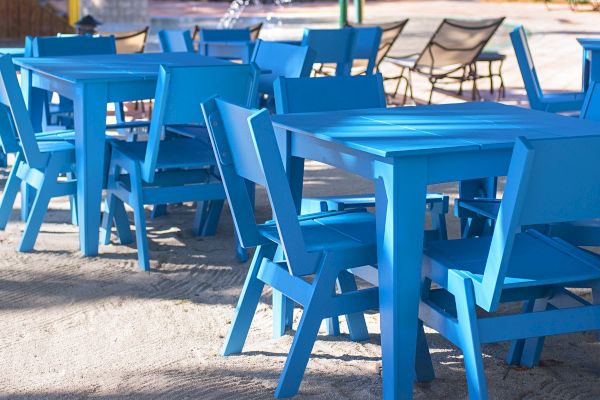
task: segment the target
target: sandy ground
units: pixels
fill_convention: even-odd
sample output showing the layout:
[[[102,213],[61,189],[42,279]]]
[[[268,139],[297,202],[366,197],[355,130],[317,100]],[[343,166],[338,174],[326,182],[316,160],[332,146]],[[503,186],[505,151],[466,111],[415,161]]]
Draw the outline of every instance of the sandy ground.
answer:
[[[54,201],[33,253],[21,254],[15,251],[23,226],[17,219],[18,207],[6,231],[0,235],[0,398],[13,399],[106,399],[125,398],[148,399],[270,399],[292,339],[292,333],[278,340],[271,339],[270,291],[265,291],[243,354],[226,358],[218,355],[249,265],[236,262],[230,213],[225,209],[217,236],[201,238],[192,235],[193,205],[171,206],[168,216],[149,221],[148,233],[154,269],[149,274],[137,270],[135,246],[101,246],[98,258],[83,258],[78,251],[77,228],[69,224],[68,203],[63,199]],[[493,399],[600,399],[600,348],[590,333],[548,339],[541,367],[531,370],[508,367],[503,361],[507,344],[484,345],[485,366]],[[550,89],[576,89],[580,82],[579,63],[580,51],[573,38],[582,33],[595,33],[599,15],[561,11],[547,12],[542,6],[451,1],[433,2],[401,2],[403,16],[480,15],[509,15],[511,20],[522,19],[533,32],[532,46],[544,86]],[[381,397],[379,326],[378,313],[366,315],[372,339],[365,343],[350,342],[344,324],[341,338],[318,337],[298,398],[315,399],[376,399]],[[437,377],[431,384],[414,386],[416,399],[466,399],[466,387],[461,353],[432,330],[427,331]],[[307,195],[371,191],[370,183],[331,168],[309,163],[305,186]],[[506,76],[509,89],[509,104],[522,102],[522,90],[513,59],[506,61]],[[257,208],[260,218],[268,218],[269,210],[265,194],[259,190]],[[395,10],[393,3],[376,4],[369,14],[370,18]],[[458,237],[457,222],[449,213],[450,236]],[[432,188],[456,196],[455,184]],[[440,99],[447,101],[463,101],[442,93]],[[334,7],[318,5],[321,9],[334,15]]]

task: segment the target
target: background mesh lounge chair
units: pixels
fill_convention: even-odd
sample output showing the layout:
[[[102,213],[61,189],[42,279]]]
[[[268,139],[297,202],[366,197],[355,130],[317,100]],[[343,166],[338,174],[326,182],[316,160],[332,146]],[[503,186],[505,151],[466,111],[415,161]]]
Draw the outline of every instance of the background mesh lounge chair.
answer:
[[[421,53],[401,58],[391,57],[385,59],[400,67],[400,74],[387,79],[397,79],[397,83],[393,98],[397,95],[401,82],[406,81],[404,96],[405,101],[408,91],[413,99],[412,80],[412,72],[426,76],[432,86],[427,103],[431,103],[433,93],[438,83],[451,82],[458,82],[462,91],[462,84],[466,81],[473,81],[473,100],[477,97],[476,75],[473,65],[493,35],[502,23],[505,18],[496,18],[498,19],[470,20],[444,19]]]
[[[541,87],[523,26],[517,26],[510,34],[511,39],[524,83],[530,106],[532,109],[550,112],[569,112],[578,111],[581,109],[585,96],[585,92],[565,92],[561,93],[545,94]]]

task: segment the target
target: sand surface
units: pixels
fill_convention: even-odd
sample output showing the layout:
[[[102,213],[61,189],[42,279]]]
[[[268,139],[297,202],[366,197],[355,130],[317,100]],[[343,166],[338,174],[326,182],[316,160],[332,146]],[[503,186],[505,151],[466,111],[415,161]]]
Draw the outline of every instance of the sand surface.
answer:
[[[54,201],[33,253],[22,254],[15,251],[23,226],[17,217],[18,206],[6,231],[0,234],[0,399],[119,399],[271,399],[294,333],[277,340],[271,338],[270,290],[264,292],[243,355],[228,357],[218,355],[249,265],[235,260],[231,218],[226,208],[216,236],[199,238],[192,235],[193,205],[171,206],[168,215],[148,222],[153,272],[146,273],[138,271],[135,246],[101,245],[99,258],[84,258],[79,254],[77,228],[69,224],[68,202],[62,199]],[[544,88],[576,90],[580,82],[580,53],[574,38],[584,34],[598,34],[598,14],[546,11],[541,4],[501,4],[449,1],[401,2],[400,13],[393,3],[372,3],[368,8],[368,19],[397,19],[395,15],[423,17],[454,15],[482,16],[509,15],[508,23],[524,22],[533,33],[531,44]],[[493,399],[600,399],[600,347],[589,333],[547,339],[541,367],[531,370],[508,367],[503,360],[508,344],[484,345],[486,371]],[[341,338],[328,338],[322,331],[313,351],[298,399],[378,399],[381,395],[379,329],[378,313],[366,315],[372,339],[364,344],[350,341],[343,323]],[[466,386],[461,353],[433,331],[427,330],[437,379],[428,385],[415,385],[415,399],[466,399]],[[308,164],[305,188],[307,195],[371,191],[370,183],[331,168],[312,163]],[[524,104],[523,89],[511,51],[504,70],[508,88],[507,103]],[[257,211],[262,218],[270,216],[265,193],[258,191]],[[335,19],[335,5],[317,5],[319,11]],[[458,237],[458,226],[450,211],[448,219],[451,237]],[[455,184],[432,188],[456,196]],[[465,101],[438,92],[436,101]],[[8,172],[2,170],[2,186]],[[306,5],[291,10],[310,10]],[[418,89],[418,97],[427,93]]]

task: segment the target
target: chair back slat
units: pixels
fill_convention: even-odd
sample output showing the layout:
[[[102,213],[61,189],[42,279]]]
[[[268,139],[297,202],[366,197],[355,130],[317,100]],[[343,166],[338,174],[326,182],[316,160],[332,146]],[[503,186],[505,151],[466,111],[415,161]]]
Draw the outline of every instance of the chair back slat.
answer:
[[[290,273],[297,275],[314,274],[321,255],[307,252],[303,235],[299,224],[291,191],[269,114],[267,110],[258,111],[245,109],[219,99],[213,99],[202,106],[226,191],[237,229],[244,246],[250,246],[263,243],[256,227],[250,202],[240,195],[239,187],[243,187],[242,182],[246,179],[265,187],[272,209],[274,218]]]
[[[165,125],[204,125],[204,119],[199,110],[199,105],[210,97],[218,95],[228,100],[247,107],[256,106],[259,69],[253,64],[231,64],[229,65],[209,66],[161,67],[158,79],[154,110],[149,131],[148,145],[142,170],[142,178],[148,182],[153,182],[160,143]]]
[[[214,29],[202,28],[199,32],[199,36],[201,41],[207,42],[214,41],[251,41],[251,32],[249,28],[229,29]]]
[[[276,109],[278,114],[327,111],[335,111],[357,109],[386,108],[386,101],[382,76],[378,73],[373,75],[342,77],[298,78],[279,78],[275,83],[275,89]]]
[[[2,151],[6,154],[17,153],[20,149],[20,147],[17,139],[17,135],[15,126],[10,110],[10,108],[3,104],[0,104],[0,146],[2,147]]]
[[[259,92],[273,95],[273,85],[275,80],[279,77],[294,78],[310,76],[314,59],[314,51],[306,46],[297,46],[283,43],[263,41],[259,39],[255,45],[253,54],[251,60],[263,71],[271,71],[268,73],[261,73],[259,79]]]
[[[37,37],[33,39],[33,57],[51,57],[64,56],[87,55],[112,54],[116,54],[116,45],[114,36],[101,36],[79,35],[73,36],[64,36],[42,37]]]
[[[10,110],[10,115],[11,119],[7,116],[4,122],[8,120],[17,134],[20,141],[20,146],[23,151],[26,161],[31,167],[41,169],[45,167],[47,158],[40,151],[29,115],[18,82],[14,65],[10,56],[2,56],[0,59],[0,103],[3,108]],[[14,146],[15,143],[8,139],[9,146]]]
[[[543,92],[539,81],[534,63],[526,36],[525,30],[523,26],[517,26],[510,34],[511,39],[527,94],[528,100],[532,109],[543,110],[544,108],[542,102]]]
[[[345,29],[353,29],[353,44],[351,56],[353,62],[357,60],[367,60],[366,74],[371,74],[375,72],[377,54],[381,43],[382,35],[383,30],[379,27],[349,27]]]
[[[504,18],[496,18],[498,19],[471,20],[444,19],[439,26],[424,49],[416,60],[415,67],[426,72],[431,74],[435,70],[439,68],[449,69],[456,68],[456,69],[473,64],[493,35],[503,22]]]
[[[600,122],[600,84],[594,80],[590,84],[586,92],[586,96],[580,114],[580,118],[583,119]]]
[[[341,76],[350,74],[352,65],[353,29],[305,29],[301,45],[310,47],[315,53],[315,58],[314,62],[323,64],[325,63],[336,64],[336,75]]]
[[[534,140],[519,139],[516,143],[507,178],[507,182],[494,231],[482,284],[486,298],[482,299],[487,308],[493,310],[498,305],[505,276],[511,261],[511,255],[514,239],[521,227],[596,218],[600,217],[600,175],[591,166],[595,165],[600,149],[600,137],[591,137],[587,137]]]
[[[189,30],[161,30],[158,34],[160,44],[163,52],[187,52],[194,53],[194,47],[191,34]]]

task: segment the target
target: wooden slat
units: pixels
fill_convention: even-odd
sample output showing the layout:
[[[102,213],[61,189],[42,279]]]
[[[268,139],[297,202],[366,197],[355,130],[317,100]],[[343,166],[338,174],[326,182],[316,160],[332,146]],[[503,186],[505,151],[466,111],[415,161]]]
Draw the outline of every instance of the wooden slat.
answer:
[[[0,0],[0,37],[11,39],[19,39],[23,40],[27,35],[36,36],[43,36],[54,35],[58,33],[71,33],[75,31],[68,23],[67,19],[61,16],[57,15],[53,7],[48,4],[43,6],[36,0]]]

